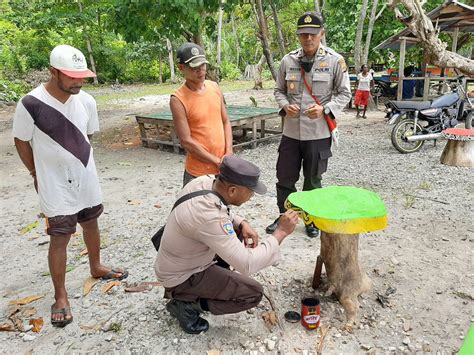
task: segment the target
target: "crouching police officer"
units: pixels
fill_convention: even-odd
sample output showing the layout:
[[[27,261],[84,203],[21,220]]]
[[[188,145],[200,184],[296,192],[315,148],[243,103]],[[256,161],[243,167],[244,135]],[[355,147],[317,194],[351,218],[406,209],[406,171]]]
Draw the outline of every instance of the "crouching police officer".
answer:
[[[351,99],[349,79],[346,65],[342,56],[321,44],[321,40],[324,35],[323,21],[318,13],[308,12],[299,18],[297,24],[297,32],[301,48],[291,52],[282,59],[277,78],[274,93],[277,103],[281,109],[280,115],[285,118],[282,137],[278,151],[277,169],[277,203],[280,213],[285,213],[284,203],[289,194],[296,191],[295,185],[299,178],[300,171],[302,165],[304,178],[303,189],[305,191],[321,187],[322,174],[326,172],[328,160],[331,155],[331,136],[328,124],[323,115],[327,115],[331,118],[338,118],[343,108]],[[274,233],[282,219],[278,218],[266,228],[267,233]],[[319,237],[319,230],[313,227],[307,226],[306,233],[311,237]]]
[[[155,263],[155,271],[158,279],[165,288],[165,298],[171,299],[166,307],[172,316],[176,318],[184,331],[191,334],[197,334],[208,330],[209,325],[207,321],[199,316],[201,312],[208,311],[216,315],[240,312],[256,306],[262,300],[263,288],[259,283],[248,276],[279,261],[281,257],[280,244],[294,230],[298,217],[296,211],[289,211],[280,217],[279,224],[271,236],[261,243],[255,230],[243,218],[233,214],[229,207],[231,205],[239,206],[248,201],[255,193],[262,194],[266,193],[266,188],[259,180],[260,171],[257,166],[241,158],[232,155],[224,157],[217,176],[208,175],[199,177],[189,182],[179,194],[180,198],[194,192],[205,191],[201,195],[186,199],[175,207],[168,218]],[[216,255],[239,272],[232,271],[227,267],[217,266]]]

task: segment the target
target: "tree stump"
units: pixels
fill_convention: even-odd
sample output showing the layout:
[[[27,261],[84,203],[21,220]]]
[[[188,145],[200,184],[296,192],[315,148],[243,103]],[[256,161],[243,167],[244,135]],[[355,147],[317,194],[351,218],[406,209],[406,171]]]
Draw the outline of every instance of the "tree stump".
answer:
[[[358,297],[361,294],[367,292],[371,289],[372,283],[369,278],[359,265],[358,256],[358,252],[359,234],[340,234],[321,232],[321,247],[320,251],[322,261],[325,266],[327,278],[327,288],[326,295],[335,294],[346,312],[346,318],[349,323],[354,323],[359,306]]]
[[[336,294],[346,313],[347,321],[352,324],[355,320],[359,306],[358,297],[359,295],[370,290],[372,282],[359,265],[358,254],[359,233],[381,230],[387,226],[387,214],[383,202],[378,195],[373,192],[364,189],[347,186],[331,186],[309,191],[295,192],[289,195],[285,203],[285,207],[299,212],[306,226],[315,226],[321,230],[321,244],[320,255],[317,259],[312,285],[315,289],[319,287],[322,265],[325,264],[327,279],[327,295]]]
[[[443,136],[448,139],[448,141],[442,153],[440,160],[442,164],[453,166],[474,167],[474,130],[455,128],[443,130]]]

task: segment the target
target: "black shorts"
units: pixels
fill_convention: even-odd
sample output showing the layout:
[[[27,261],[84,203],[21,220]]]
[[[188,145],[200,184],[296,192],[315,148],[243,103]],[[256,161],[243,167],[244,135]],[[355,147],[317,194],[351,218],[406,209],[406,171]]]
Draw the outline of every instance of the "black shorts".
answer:
[[[104,209],[102,204],[92,207],[84,209],[75,214],[71,215],[63,215],[55,216],[50,218],[46,217],[46,233],[51,236],[65,236],[70,235],[76,232],[77,223],[84,223],[98,218],[102,213]]]

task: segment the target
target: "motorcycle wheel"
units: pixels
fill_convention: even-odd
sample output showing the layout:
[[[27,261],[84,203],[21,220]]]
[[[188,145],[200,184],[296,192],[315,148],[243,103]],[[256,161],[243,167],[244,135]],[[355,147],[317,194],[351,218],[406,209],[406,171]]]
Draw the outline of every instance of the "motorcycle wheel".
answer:
[[[473,129],[473,121],[474,117],[473,112],[469,112],[466,118],[465,124],[465,128],[468,129]]]
[[[414,121],[410,119],[406,119],[397,123],[394,127],[391,134],[391,140],[393,145],[400,153],[405,154],[412,153],[418,151],[423,145],[425,141],[419,141],[409,142],[405,140],[407,136],[413,135],[414,125],[415,127]],[[421,131],[422,127],[417,122],[416,127],[416,131]]]

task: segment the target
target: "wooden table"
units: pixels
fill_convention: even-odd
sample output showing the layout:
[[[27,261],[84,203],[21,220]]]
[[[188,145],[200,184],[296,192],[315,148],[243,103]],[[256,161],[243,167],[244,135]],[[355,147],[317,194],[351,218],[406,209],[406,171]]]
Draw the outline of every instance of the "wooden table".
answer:
[[[243,106],[230,106],[226,106],[232,129],[242,129],[244,138],[245,138],[247,131],[252,130],[252,139],[242,143],[236,143],[232,146],[237,147],[251,144],[253,149],[257,147],[257,143],[280,136],[282,132],[283,120],[282,118],[280,130],[275,130],[267,129],[265,121],[269,119],[280,118],[278,114],[279,110],[274,108],[253,107]],[[149,143],[156,143],[160,147],[164,145],[172,146],[175,153],[179,153],[181,147],[178,136],[175,131],[171,113],[170,111],[160,112],[160,113],[145,115],[136,115],[136,119],[139,126],[143,147],[149,147]],[[171,131],[169,139],[152,138],[148,136],[145,125],[155,126],[158,130],[161,128],[167,128]]]

